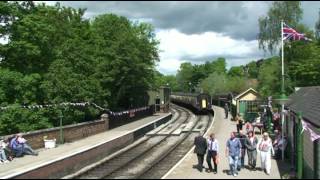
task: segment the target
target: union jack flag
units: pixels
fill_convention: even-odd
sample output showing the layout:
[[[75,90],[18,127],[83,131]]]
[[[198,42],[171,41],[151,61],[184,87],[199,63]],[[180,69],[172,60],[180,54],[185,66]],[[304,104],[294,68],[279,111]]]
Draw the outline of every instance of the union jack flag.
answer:
[[[312,40],[304,36],[306,35],[303,34],[298,32],[292,28],[285,24],[284,23],[283,30],[283,40],[294,40],[292,41],[299,40],[312,41]]]

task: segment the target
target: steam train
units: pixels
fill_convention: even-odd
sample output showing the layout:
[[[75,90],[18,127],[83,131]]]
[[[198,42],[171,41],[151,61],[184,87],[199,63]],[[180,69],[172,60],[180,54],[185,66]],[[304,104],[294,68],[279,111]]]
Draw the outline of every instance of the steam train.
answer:
[[[211,101],[211,97],[209,94],[203,93],[186,93],[172,92],[170,96],[170,98],[171,102],[182,106],[187,108],[194,112],[196,114],[205,114],[209,113],[213,114],[212,106]]]

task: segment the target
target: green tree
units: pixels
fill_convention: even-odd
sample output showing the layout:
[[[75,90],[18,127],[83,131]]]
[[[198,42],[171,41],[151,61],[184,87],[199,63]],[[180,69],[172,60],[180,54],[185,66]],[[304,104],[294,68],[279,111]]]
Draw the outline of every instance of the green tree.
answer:
[[[264,60],[264,61],[260,68],[260,72],[258,78],[259,83],[258,88],[259,93],[263,96],[266,97],[270,96],[271,95],[279,95],[281,84],[281,80],[279,79],[281,71],[280,59],[278,57],[274,57]]]
[[[244,71],[242,66],[237,66],[235,67],[231,67],[228,72],[228,76],[237,77],[243,77],[244,75]]]
[[[225,74],[219,74],[216,72],[213,73],[208,76],[210,77],[208,77],[201,82],[201,88],[202,88],[204,92],[211,94],[209,95],[214,95],[224,93],[227,91],[227,78]]]
[[[277,1],[273,2],[272,7],[270,8],[266,17],[260,17],[259,20],[259,35],[258,33],[259,48],[260,48],[266,51],[268,50],[269,52],[274,53],[275,50],[278,46],[281,41],[281,20],[282,20],[289,25],[293,27],[297,26],[302,17],[303,10],[302,10],[300,1]]]
[[[158,76],[155,69],[155,63],[159,60],[158,53],[158,42],[155,38],[154,28],[149,24],[129,21],[127,18],[111,14],[100,15],[91,21],[82,18],[86,10],[61,7],[59,3],[54,6],[48,6],[44,4],[35,5],[31,2],[0,2],[0,18],[2,25],[0,29],[0,38],[8,36],[9,40],[8,44],[0,45],[0,106],[16,106],[5,110],[1,110],[0,119],[0,134],[15,133],[21,131],[26,131],[55,126],[59,125],[59,112],[62,111],[64,116],[63,123],[68,124],[96,119],[100,111],[91,107],[59,107],[39,110],[21,109],[20,105],[47,104],[68,102],[79,102],[90,101],[113,110],[126,109],[131,106],[138,106],[145,105],[146,91],[156,86],[154,82]],[[131,97],[134,102],[128,102]]]
[[[130,22],[127,18],[118,16],[111,14],[106,15],[100,15],[94,19],[92,25],[95,41],[95,52],[94,56],[97,61],[98,67],[95,76],[100,80],[101,84],[104,89],[109,89],[112,95],[107,99],[111,108],[115,108],[120,107],[127,108],[131,105],[127,103],[131,97],[134,101],[132,105],[137,106],[145,105],[145,95],[152,85],[154,78],[154,70],[155,63],[159,60],[158,55],[158,42],[153,31],[153,27],[148,24],[143,23],[139,24]]]
[[[181,90],[185,92],[190,92],[191,87],[192,83],[191,81],[192,81],[193,72],[193,68],[192,64],[188,62],[189,63],[182,63],[180,66],[180,68],[177,73],[176,78],[177,76],[177,81],[179,85]],[[189,84],[190,82],[191,84],[191,85]]]
[[[258,78],[259,71],[259,67],[257,66],[257,62],[255,61],[251,61],[251,62],[247,64],[248,69],[249,67],[248,72],[249,78],[256,79]]]
[[[320,84],[320,74],[319,70],[320,64],[320,47],[316,42],[310,43],[300,42],[296,42],[291,44],[291,46],[286,49],[287,54],[286,52],[287,61],[289,61],[289,65],[288,72],[289,76],[293,82],[293,86],[316,86]]]

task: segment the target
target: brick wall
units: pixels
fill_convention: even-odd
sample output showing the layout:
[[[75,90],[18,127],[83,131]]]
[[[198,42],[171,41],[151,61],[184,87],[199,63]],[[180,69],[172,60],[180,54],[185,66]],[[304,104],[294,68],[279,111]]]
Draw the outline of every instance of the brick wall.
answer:
[[[125,147],[133,142],[133,134],[131,133],[105,143],[99,146],[89,150],[61,160],[47,165],[39,168],[35,170],[30,171],[12,178],[13,179],[58,179],[93,163],[115,152],[120,149]]]
[[[63,129],[64,142],[71,142],[77,140],[96,134],[103,132],[109,129],[109,122],[108,115],[104,114],[103,113],[100,120],[93,121],[76,124],[72,125],[64,126]],[[58,144],[60,137],[60,128],[58,127],[56,128],[45,129],[41,130],[24,133],[22,133],[24,138],[28,140],[29,145],[34,149],[44,148],[44,143],[43,138],[45,135],[49,139],[56,139]],[[15,135],[10,135],[3,137],[6,139],[13,137]]]
[[[10,179],[59,179],[65,176],[75,172],[88,165],[98,161],[115,152],[131,144],[136,140],[142,137],[146,133],[153,129],[158,127],[164,123],[168,122],[172,118],[172,114],[170,114],[149,125],[142,127],[133,132],[129,133],[125,135],[104,143],[100,145],[74,155],[64,159],[57,161],[51,163],[35,169],[29,171],[25,173],[10,177]]]

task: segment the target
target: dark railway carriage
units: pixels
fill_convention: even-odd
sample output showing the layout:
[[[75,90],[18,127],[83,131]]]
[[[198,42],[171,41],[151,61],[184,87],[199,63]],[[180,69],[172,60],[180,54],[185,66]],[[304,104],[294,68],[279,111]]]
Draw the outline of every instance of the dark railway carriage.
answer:
[[[202,113],[209,113],[207,112],[213,113],[211,102],[211,97],[209,94],[203,93],[172,93],[170,97],[171,102],[175,103],[182,106],[186,107],[193,111],[193,112],[197,114]]]

